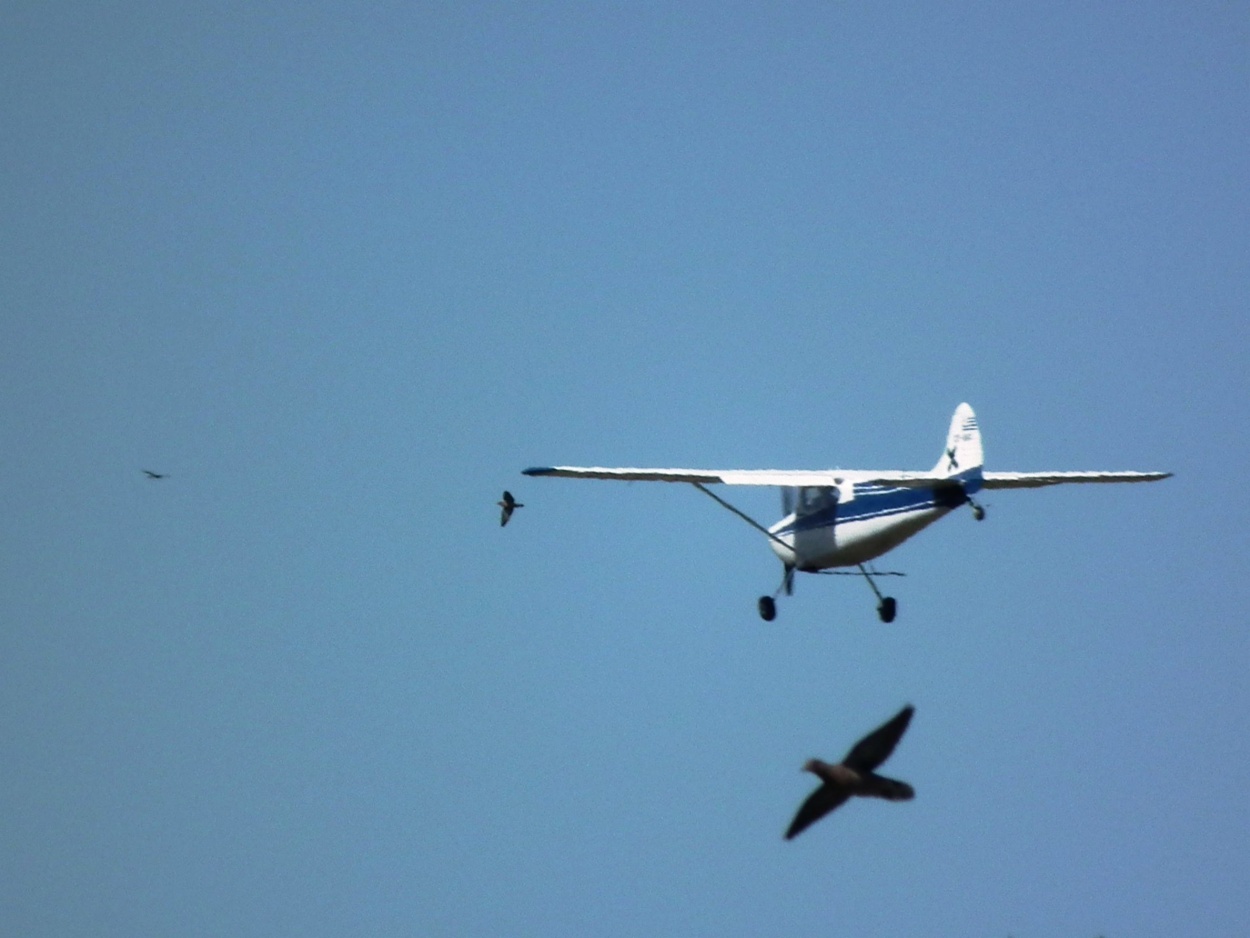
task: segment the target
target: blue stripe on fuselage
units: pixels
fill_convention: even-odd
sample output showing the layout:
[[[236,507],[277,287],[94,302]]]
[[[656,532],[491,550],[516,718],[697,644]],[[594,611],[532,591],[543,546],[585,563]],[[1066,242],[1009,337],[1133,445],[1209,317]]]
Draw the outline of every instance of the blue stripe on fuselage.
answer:
[[[938,508],[952,509],[965,503],[982,485],[981,471],[979,467],[951,477],[952,483],[928,488],[909,488],[869,485],[856,488],[854,499],[839,503],[804,516],[773,532],[782,535],[847,523]]]

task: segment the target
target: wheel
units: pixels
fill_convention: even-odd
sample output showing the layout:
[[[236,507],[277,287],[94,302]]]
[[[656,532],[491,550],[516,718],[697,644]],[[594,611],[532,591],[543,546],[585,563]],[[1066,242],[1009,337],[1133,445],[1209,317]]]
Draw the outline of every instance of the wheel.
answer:
[[[897,609],[897,603],[894,597],[884,597],[878,607],[878,613],[881,621],[888,624],[894,621]]]
[[[771,622],[776,618],[776,608],[774,599],[769,596],[761,596],[758,602],[758,608],[760,617],[765,621]]]
[[[973,504],[973,515],[975,520],[980,521],[984,520],[987,515],[983,506]]]

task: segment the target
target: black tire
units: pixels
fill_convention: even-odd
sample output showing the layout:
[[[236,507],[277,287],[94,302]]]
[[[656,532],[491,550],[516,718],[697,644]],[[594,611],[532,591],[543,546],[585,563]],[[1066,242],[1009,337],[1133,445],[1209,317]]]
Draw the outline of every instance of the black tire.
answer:
[[[769,596],[761,596],[758,602],[758,609],[760,617],[765,621],[770,622],[776,618],[776,607],[774,599]]]
[[[878,613],[882,622],[887,624],[893,622],[896,616],[897,608],[897,603],[894,597],[884,597],[878,607]]]

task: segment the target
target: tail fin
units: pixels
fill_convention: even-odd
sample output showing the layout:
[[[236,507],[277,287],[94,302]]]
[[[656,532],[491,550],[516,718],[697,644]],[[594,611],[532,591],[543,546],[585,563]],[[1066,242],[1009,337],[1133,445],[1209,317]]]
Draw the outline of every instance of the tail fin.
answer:
[[[955,411],[951,421],[944,452],[932,471],[947,477],[955,476],[981,467],[983,463],[983,452],[980,432],[975,413],[967,403],[961,403]]]

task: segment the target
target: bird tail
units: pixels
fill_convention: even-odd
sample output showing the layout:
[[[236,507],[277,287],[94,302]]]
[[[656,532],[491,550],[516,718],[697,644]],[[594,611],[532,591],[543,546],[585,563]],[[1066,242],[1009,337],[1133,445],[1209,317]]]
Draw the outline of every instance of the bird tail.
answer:
[[[861,794],[893,801],[904,801],[913,799],[915,795],[914,789],[908,783],[873,774],[873,783]]]

